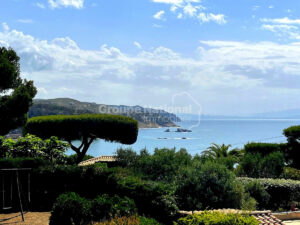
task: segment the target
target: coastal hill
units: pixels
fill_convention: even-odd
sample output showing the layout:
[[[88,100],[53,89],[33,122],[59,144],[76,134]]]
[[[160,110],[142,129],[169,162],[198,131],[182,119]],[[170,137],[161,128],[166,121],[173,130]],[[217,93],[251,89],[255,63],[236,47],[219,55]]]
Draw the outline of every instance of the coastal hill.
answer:
[[[68,98],[58,98],[56,99],[35,99],[32,106],[29,111],[29,117],[32,117],[46,115],[67,115],[90,114],[105,113],[123,115],[129,116],[135,119],[139,122],[139,127],[142,128],[172,127],[176,126],[175,122],[180,122],[180,120],[175,114],[169,113],[165,111],[148,108],[144,108],[140,106],[111,105],[100,104],[87,102],[81,102],[77,100]]]

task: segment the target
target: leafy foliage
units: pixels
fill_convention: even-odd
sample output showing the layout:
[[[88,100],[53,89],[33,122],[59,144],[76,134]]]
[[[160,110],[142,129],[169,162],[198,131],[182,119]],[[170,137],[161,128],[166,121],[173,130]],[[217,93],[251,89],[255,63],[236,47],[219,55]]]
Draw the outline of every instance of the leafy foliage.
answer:
[[[51,214],[50,221],[49,225],[85,225],[90,224],[91,220],[90,206],[90,202],[86,199],[82,198],[77,194],[72,192],[73,193],[68,193],[60,195],[57,199],[53,207]]]
[[[189,168],[183,173],[181,178],[178,183],[178,187],[176,193],[179,199],[178,200],[180,208],[186,210],[190,210],[218,208],[241,208],[243,203],[244,195],[244,190],[242,185],[238,183],[235,179],[235,175],[231,172],[224,166],[216,163],[211,162],[207,162],[204,164],[200,164],[198,163]]]
[[[29,108],[32,104],[32,100],[37,92],[36,88],[34,86],[32,81],[22,80],[20,76],[20,69],[19,58],[14,50],[10,48],[0,47],[0,108],[0,135],[5,135],[11,130],[19,127],[25,124],[27,117],[27,113]],[[13,91],[9,94],[7,94],[9,90]]]
[[[286,157],[290,166],[295,168],[300,169],[300,150],[299,152],[300,146],[300,126],[293,126],[288,128],[283,131],[284,135],[287,137],[288,141],[288,143],[286,153]]]
[[[300,182],[300,170],[293,168],[289,167],[285,167],[284,170],[283,174],[282,174],[281,178],[286,179],[299,180]]]
[[[206,211],[199,214],[190,215],[184,218],[179,219],[175,224],[176,225],[227,225],[231,224],[238,225],[259,225],[259,223],[254,217],[247,215],[228,213],[227,214],[219,212],[212,212]]]
[[[181,169],[191,165],[192,161],[191,155],[187,153],[186,149],[180,149],[178,152],[174,149],[156,149],[152,155],[148,153],[145,149],[138,154],[134,151],[130,149],[119,149],[117,152],[117,159],[121,166],[134,169],[137,173],[141,173],[147,178],[153,180],[168,182],[174,182],[179,173]]]
[[[203,154],[209,157],[211,157],[215,159],[220,158],[222,158],[231,157],[237,161],[243,156],[243,152],[241,150],[237,149],[231,149],[230,151],[231,145],[226,145],[224,144],[220,145],[213,143],[207,150],[202,153]]]
[[[240,163],[240,166],[238,170],[238,174],[241,176],[244,176],[257,178],[261,177],[268,178],[278,178],[283,172],[284,167],[285,163],[285,159],[282,153],[280,152],[273,152],[269,154],[264,156],[258,153],[254,154],[252,153],[246,153],[244,157]]]
[[[101,223],[95,223],[95,225],[160,225],[160,223],[154,219],[150,218],[142,217],[140,217],[136,215],[133,216],[127,217],[125,217],[115,218],[109,221],[99,222]]]
[[[136,213],[136,207],[134,201],[126,197],[122,198],[116,195],[110,198],[107,194],[99,196],[93,200],[92,201],[91,212],[93,217],[93,221],[98,221],[109,220],[113,218],[120,217],[130,216]]]
[[[250,178],[238,178],[238,180],[242,182],[245,186],[246,185],[252,182],[257,182],[264,187],[264,188],[269,195],[270,197],[268,202],[263,202],[258,199],[259,203],[265,205],[266,208],[271,209],[277,209],[282,208],[289,209],[290,203],[296,201],[294,202],[299,202],[300,200],[300,181],[289,180],[281,179],[270,179],[262,178],[258,179]]]
[[[245,190],[251,197],[255,199],[258,205],[256,206],[260,209],[266,209],[267,207],[271,196],[269,194],[261,184],[257,181],[252,181],[245,184]]]
[[[68,149],[69,145],[66,143],[61,141],[56,137],[50,137],[49,139],[43,140],[40,138],[29,134],[24,137],[21,137],[16,140],[10,139],[11,138],[5,139],[4,137],[0,137],[0,151],[3,157],[11,157],[16,158],[20,157],[35,158],[41,158],[52,162],[57,161],[55,162],[62,163],[66,161],[64,153]]]

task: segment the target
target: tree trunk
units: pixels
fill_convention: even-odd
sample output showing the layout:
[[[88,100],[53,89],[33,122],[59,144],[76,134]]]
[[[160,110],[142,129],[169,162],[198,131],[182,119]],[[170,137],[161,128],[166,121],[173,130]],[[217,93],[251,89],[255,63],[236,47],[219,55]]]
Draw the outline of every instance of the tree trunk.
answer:
[[[79,164],[84,158],[91,144],[95,139],[95,137],[93,136],[90,137],[84,136],[82,140],[82,142],[80,146],[78,147],[74,146],[71,142],[72,141],[68,141],[72,150],[76,152],[77,156],[76,163]]]

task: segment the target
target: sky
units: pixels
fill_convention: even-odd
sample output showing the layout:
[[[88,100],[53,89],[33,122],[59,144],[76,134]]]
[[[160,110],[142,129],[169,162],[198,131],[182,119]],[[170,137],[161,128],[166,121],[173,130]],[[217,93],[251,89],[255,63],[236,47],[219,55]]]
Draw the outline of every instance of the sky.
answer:
[[[37,98],[45,99],[63,97],[75,98],[79,100],[106,104],[139,105],[146,107],[176,109],[190,106],[191,113],[199,113],[225,115],[243,115],[299,108],[300,94],[300,4],[298,0],[146,0],[2,0],[0,10],[0,46],[11,47],[16,50],[21,59],[22,78],[33,80],[38,90]]]

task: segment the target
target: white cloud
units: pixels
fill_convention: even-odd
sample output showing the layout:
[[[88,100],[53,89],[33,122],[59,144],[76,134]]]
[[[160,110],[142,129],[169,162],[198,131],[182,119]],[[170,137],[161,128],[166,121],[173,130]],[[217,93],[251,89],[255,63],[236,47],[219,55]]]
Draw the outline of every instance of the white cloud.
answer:
[[[198,50],[199,54],[197,58],[184,57],[171,49],[162,46],[148,51],[142,50],[136,55],[130,56],[117,48],[103,45],[97,50],[85,50],[69,37],[55,39],[51,41],[41,40],[16,30],[10,30],[6,24],[0,32],[0,45],[13,47],[21,58],[22,75],[28,79],[33,79],[39,90],[38,97],[50,98],[57,97],[71,97],[81,100],[112,104],[131,104],[163,105],[170,101],[172,95],[179,92],[186,91],[198,99],[207,112],[230,113],[235,108],[239,113],[257,111],[258,107],[261,111],[270,111],[280,109],[285,105],[285,107],[293,107],[298,100],[300,93],[300,42],[285,44],[278,44],[267,42],[251,43],[247,42],[201,41]]]
[[[84,0],[48,0],[49,6],[54,9],[54,8],[67,7],[73,7],[79,9],[83,8],[84,2]]]
[[[134,44],[138,49],[142,49],[142,47],[140,43],[136,41],[135,40]]]
[[[157,24],[153,24],[152,26],[155,28],[162,28],[164,26]]]
[[[18,22],[21,23],[30,24],[28,23],[33,23],[34,21],[30,19],[19,19]]]
[[[259,20],[263,23],[264,23],[261,28],[264,30],[267,30],[272,32],[276,35],[281,38],[285,38],[286,37],[290,39],[295,39],[300,40],[300,34],[299,30],[300,24],[300,19],[291,19],[287,17],[282,17],[284,18],[263,18]]]
[[[38,3],[37,1],[36,6],[42,9],[45,9],[46,8],[45,5],[39,2]]]
[[[225,20],[225,15],[221,14],[215,14],[211,13],[207,14],[203,13],[201,13],[198,15],[198,19],[203,23],[212,22],[214,22],[218,24],[223,24],[227,23],[226,18]]]
[[[291,19],[287,17],[283,17],[285,18],[263,18],[262,17],[261,22],[268,23],[286,24],[293,24],[300,25],[300,19]]]
[[[262,29],[268,30],[274,32],[284,32],[294,30],[298,30],[298,27],[292,25],[288,25],[284,24],[277,25],[271,24],[273,25],[267,24],[263,24],[262,27]]]
[[[6,25],[8,24],[4,22],[3,24],[2,22],[2,27],[5,33],[6,32],[10,30],[10,29],[8,25]]]
[[[214,22],[220,24],[226,24],[225,15],[221,14],[217,14],[209,12],[202,12],[207,10],[205,6],[202,4],[202,0],[152,0],[152,2],[157,3],[162,3],[169,4],[171,13],[174,13],[178,19],[189,18],[199,18],[202,23],[207,22]]]
[[[154,16],[153,14],[153,18],[158,20],[162,20],[165,13],[165,11],[164,10],[160,10],[162,11],[158,11]]]
[[[193,6],[193,5],[189,3],[190,4],[186,4],[188,5],[184,6],[183,10],[184,14],[189,15],[187,16],[194,17],[196,15],[198,8],[199,7]]]

